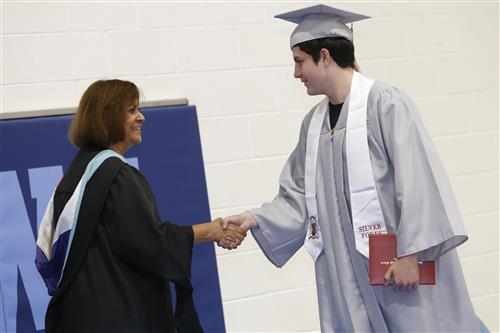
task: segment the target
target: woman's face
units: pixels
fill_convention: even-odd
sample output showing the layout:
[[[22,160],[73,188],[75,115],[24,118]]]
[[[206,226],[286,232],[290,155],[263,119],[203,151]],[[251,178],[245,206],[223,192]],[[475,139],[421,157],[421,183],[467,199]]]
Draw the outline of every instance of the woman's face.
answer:
[[[126,104],[124,109],[125,115],[125,122],[124,126],[125,136],[124,140],[116,145],[119,150],[122,155],[130,148],[134,145],[141,143],[142,139],[142,126],[145,120],[145,118],[139,110],[138,108],[139,104],[137,99],[136,101]]]

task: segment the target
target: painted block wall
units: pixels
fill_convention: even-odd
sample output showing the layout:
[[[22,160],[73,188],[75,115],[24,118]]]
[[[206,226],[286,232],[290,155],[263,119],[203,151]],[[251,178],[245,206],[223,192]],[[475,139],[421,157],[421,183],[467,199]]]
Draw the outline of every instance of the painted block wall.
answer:
[[[145,100],[185,97],[197,106],[212,216],[226,216],[261,204],[272,199],[278,190],[278,177],[284,162],[296,143],[302,117],[320,98],[307,96],[302,84],[293,78],[293,63],[287,40],[295,25],[274,19],[272,15],[318,3],[314,2],[133,2],[113,1],[102,3],[64,2],[5,2],[1,3],[1,112],[20,112],[75,106],[86,87],[96,79],[117,77],[134,81],[141,89]],[[451,180],[470,238],[459,251],[470,294],[477,312],[493,332],[499,330],[499,318],[498,113],[498,2],[398,2],[352,1],[328,4],[374,17],[354,25],[356,55],[364,75],[395,85],[412,96],[419,108]],[[277,269],[269,263],[250,236],[240,248],[234,251],[216,250],[227,331],[307,332],[319,331],[316,290],[312,261],[302,249],[283,269]]]

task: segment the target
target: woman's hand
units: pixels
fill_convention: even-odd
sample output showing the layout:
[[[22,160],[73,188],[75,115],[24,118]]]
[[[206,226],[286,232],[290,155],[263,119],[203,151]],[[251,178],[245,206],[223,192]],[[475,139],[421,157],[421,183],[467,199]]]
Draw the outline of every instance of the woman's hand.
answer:
[[[208,223],[193,225],[194,239],[194,244],[209,241],[215,241],[222,247],[226,249],[234,249],[238,247],[246,236],[246,230],[236,225],[231,225],[224,229],[224,222],[222,218],[218,218]],[[221,243],[225,245],[220,245]]]
[[[256,221],[254,217],[249,212],[245,211],[243,213],[226,217],[223,221],[222,225],[224,230],[230,231],[231,229],[238,228],[246,233],[250,229],[256,228],[258,226]],[[218,246],[227,249],[231,249],[232,245],[230,239],[224,238],[217,242]]]
[[[217,232],[214,240],[219,246],[229,250],[237,248],[241,243],[246,236],[247,230],[237,225],[233,224],[226,227],[224,224],[224,219],[218,218],[210,223],[217,223],[216,230]]]

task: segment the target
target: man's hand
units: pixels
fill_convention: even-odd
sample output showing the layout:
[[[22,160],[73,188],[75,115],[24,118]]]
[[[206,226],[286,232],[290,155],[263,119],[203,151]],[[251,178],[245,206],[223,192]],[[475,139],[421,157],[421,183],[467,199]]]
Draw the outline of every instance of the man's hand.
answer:
[[[384,276],[384,280],[386,281],[386,285],[393,284],[394,291],[409,291],[417,289],[419,285],[419,269],[418,264],[419,252],[414,254],[410,255],[399,258],[391,265]]]
[[[224,248],[229,249],[234,249],[238,247],[246,236],[247,231],[244,229],[236,225],[232,225],[228,227],[224,228],[224,222],[222,218],[218,218],[208,223],[197,224],[192,226],[194,234],[194,242],[195,244],[208,241],[214,241],[218,243],[224,242]]]
[[[219,218],[211,222],[211,224],[214,224],[215,231],[215,235],[213,239],[218,245],[226,249],[232,250],[237,248],[241,243],[246,236],[247,230],[241,227],[236,225],[224,226],[224,219]]]
[[[237,215],[234,215],[224,218],[223,226],[225,230],[230,224],[234,224],[237,225],[246,230],[252,229],[257,227],[257,223],[254,217],[247,211]]]
[[[245,233],[250,229],[257,227],[257,223],[254,217],[248,212],[244,212],[237,215],[233,215],[228,217],[223,220],[222,225],[224,230],[231,230],[231,228],[238,227],[245,231]],[[231,249],[231,241],[225,238],[217,242],[218,246],[228,249]]]

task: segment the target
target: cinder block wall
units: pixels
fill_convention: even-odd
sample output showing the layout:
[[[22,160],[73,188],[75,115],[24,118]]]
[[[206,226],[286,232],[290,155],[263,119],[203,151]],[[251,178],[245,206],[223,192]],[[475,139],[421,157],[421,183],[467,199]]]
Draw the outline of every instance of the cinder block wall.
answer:
[[[198,108],[205,165],[212,216],[226,216],[258,205],[273,198],[278,188],[278,176],[284,162],[296,143],[301,118],[320,98],[307,96],[304,88],[293,76],[293,64],[287,39],[294,25],[271,18],[275,14],[317,3],[311,2],[125,3],[117,1],[104,3],[39,2],[29,3],[14,2],[2,3],[2,65],[1,76],[2,112],[17,112],[75,106],[84,89],[95,79],[117,77],[132,80],[141,86],[145,100],[185,97]],[[498,153],[498,3],[360,2],[329,3],[341,8],[366,14],[374,18],[354,25],[357,58],[365,75],[388,82],[407,92],[418,105],[451,180],[471,239],[458,250],[476,311],[492,331],[498,331],[499,298]],[[267,261],[251,237],[236,251],[216,250],[227,331],[319,331],[319,323],[312,261],[302,249],[283,269],[276,269]]]

